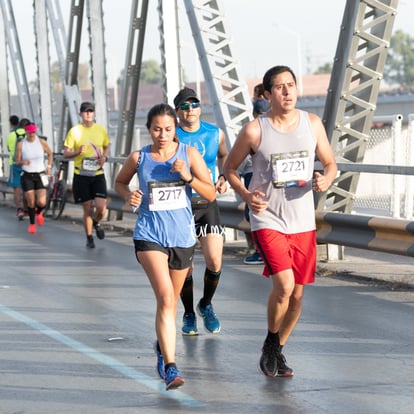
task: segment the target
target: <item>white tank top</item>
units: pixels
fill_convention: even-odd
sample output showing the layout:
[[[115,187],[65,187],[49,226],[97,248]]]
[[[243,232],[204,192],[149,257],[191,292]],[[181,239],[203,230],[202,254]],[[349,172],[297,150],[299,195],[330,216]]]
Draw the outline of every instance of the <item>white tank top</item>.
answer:
[[[22,168],[25,172],[36,173],[42,172],[45,170],[44,157],[44,150],[42,146],[38,137],[36,136],[35,140],[32,142],[27,141],[27,139],[23,139],[22,150],[22,160],[30,160],[30,165],[23,165]]]
[[[299,110],[299,123],[295,130],[287,132],[278,131],[270,122],[266,113],[258,118],[261,129],[261,141],[257,151],[252,157],[253,176],[249,186],[250,191],[257,189],[265,193],[269,204],[266,210],[258,215],[250,210],[250,221],[252,230],[266,229],[273,229],[286,234],[291,234],[309,231],[316,229],[315,220],[314,200],[312,189],[312,183],[316,143],[308,113]]]

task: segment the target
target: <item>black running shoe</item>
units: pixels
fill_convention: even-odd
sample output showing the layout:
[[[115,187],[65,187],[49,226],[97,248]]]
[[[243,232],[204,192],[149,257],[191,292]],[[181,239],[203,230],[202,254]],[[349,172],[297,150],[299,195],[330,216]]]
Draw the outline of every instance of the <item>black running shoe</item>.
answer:
[[[105,238],[105,234],[104,230],[98,222],[94,221],[94,223],[93,223],[96,233],[97,238],[101,240]]]
[[[285,357],[281,352],[277,352],[276,355],[278,368],[277,372],[277,376],[280,377],[290,377],[294,375],[292,370],[291,368],[287,366]]]
[[[95,248],[95,245],[94,240],[92,236],[87,236],[87,238],[86,247],[91,248]]]
[[[264,375],[271,377],[276,377],[278,373],[278,363],[277,356],[278,350],[276,345],[268,341],[265,341],[262,348],[262,355],[260,359],[260,368]]]

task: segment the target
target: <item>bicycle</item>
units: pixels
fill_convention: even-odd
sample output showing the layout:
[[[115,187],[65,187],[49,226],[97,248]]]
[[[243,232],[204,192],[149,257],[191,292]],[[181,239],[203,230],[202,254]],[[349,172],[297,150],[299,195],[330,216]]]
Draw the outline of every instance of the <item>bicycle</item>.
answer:
[[[54,168],[55,172],[51,175],[49,184],[47,192],[47,200],[46,205],[44,209],[44,216],[50,211],[52,219],[56,220],[60,217],[64,209],[67,199],[67,185],[65,177],[68,165],[68,162],[64,160],[56,160]],[[61,154],[54,154],[54,157],[63,155]],[[57,164],[58,168],[55,168]]]

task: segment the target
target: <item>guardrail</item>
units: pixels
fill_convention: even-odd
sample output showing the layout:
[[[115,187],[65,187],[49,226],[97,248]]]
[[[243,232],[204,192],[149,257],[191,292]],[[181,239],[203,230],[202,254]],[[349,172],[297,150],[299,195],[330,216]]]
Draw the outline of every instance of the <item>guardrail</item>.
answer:
[[[317,235],[317,240],[324,243],[341,245],[363,249],[383,252],[408,256],[414,256],[414,222],[406,220],[392,218],[357,215],[341,213],[327,212],[316,211]]]
[[[318,243],[323,244],[331,244],[369,250],[414,257],[414,222],[400,219],[349,214],[341,213],[316,211],[317,239]],[[249,224],[244,217],[244,203],[218,200],[222,225],[247,232],[250,228]]]
[[[414,257],[414,222],[395,218],[379,217],[351,214],[316,211],[317,239],[319,243],[339,245]],[[219,196],[218,201],[222,224],[229,228],[236,229],[244,232],[250,230],[250,226],[244,217],[244,202],[235,200],[221,199]],[[407,174],[414,174],[414,167],[361,165],[351,164],[337,164],[350,171]],[[129,208],[114,190],[108,190],[108,208],[111,218],[122,220],[122,212],[130,212]],[[11,189],[7,189],[7,182],[4,177],[0,177],[0,192],[12,193]],[[113,162],[120,162],[124,159],[113,158]],[[68,197],[68,202],[73,202],[72,197]],[[117,217],[112,217],[114,212]]]

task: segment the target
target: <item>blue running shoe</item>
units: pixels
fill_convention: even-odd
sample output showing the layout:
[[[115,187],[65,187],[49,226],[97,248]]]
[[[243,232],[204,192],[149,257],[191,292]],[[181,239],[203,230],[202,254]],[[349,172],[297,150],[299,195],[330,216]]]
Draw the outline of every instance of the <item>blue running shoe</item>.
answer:
[[[212,333],[216,333],[220,332],[220,323],[215,313],[211,304],[203,308],[199,305],[201,304],[199,302],[197,306],[197,311],[204,321],[204,325],[207,330]]]
[[[196,317],[195,313],[184,313],[183,318],[182,335],[192,336],[194,335],[198,335],[197,324]]]
[[[166,391],[171,390],[178,388],[184,384],[184,381],[179,371],[176,367],[170,366],[167,370],[165,374]]]
[[[157,357],[157,370],[158,374],[162,380],[165,380],[166,377],[165,372],[165,365],[163,357],[157,340],[156,340],[153,347]]]
[[[257,251],[250,255],[246,256],[243,261],[245,264],[252,265],[256,265],[263,264],[263,260],[259,253]]]

